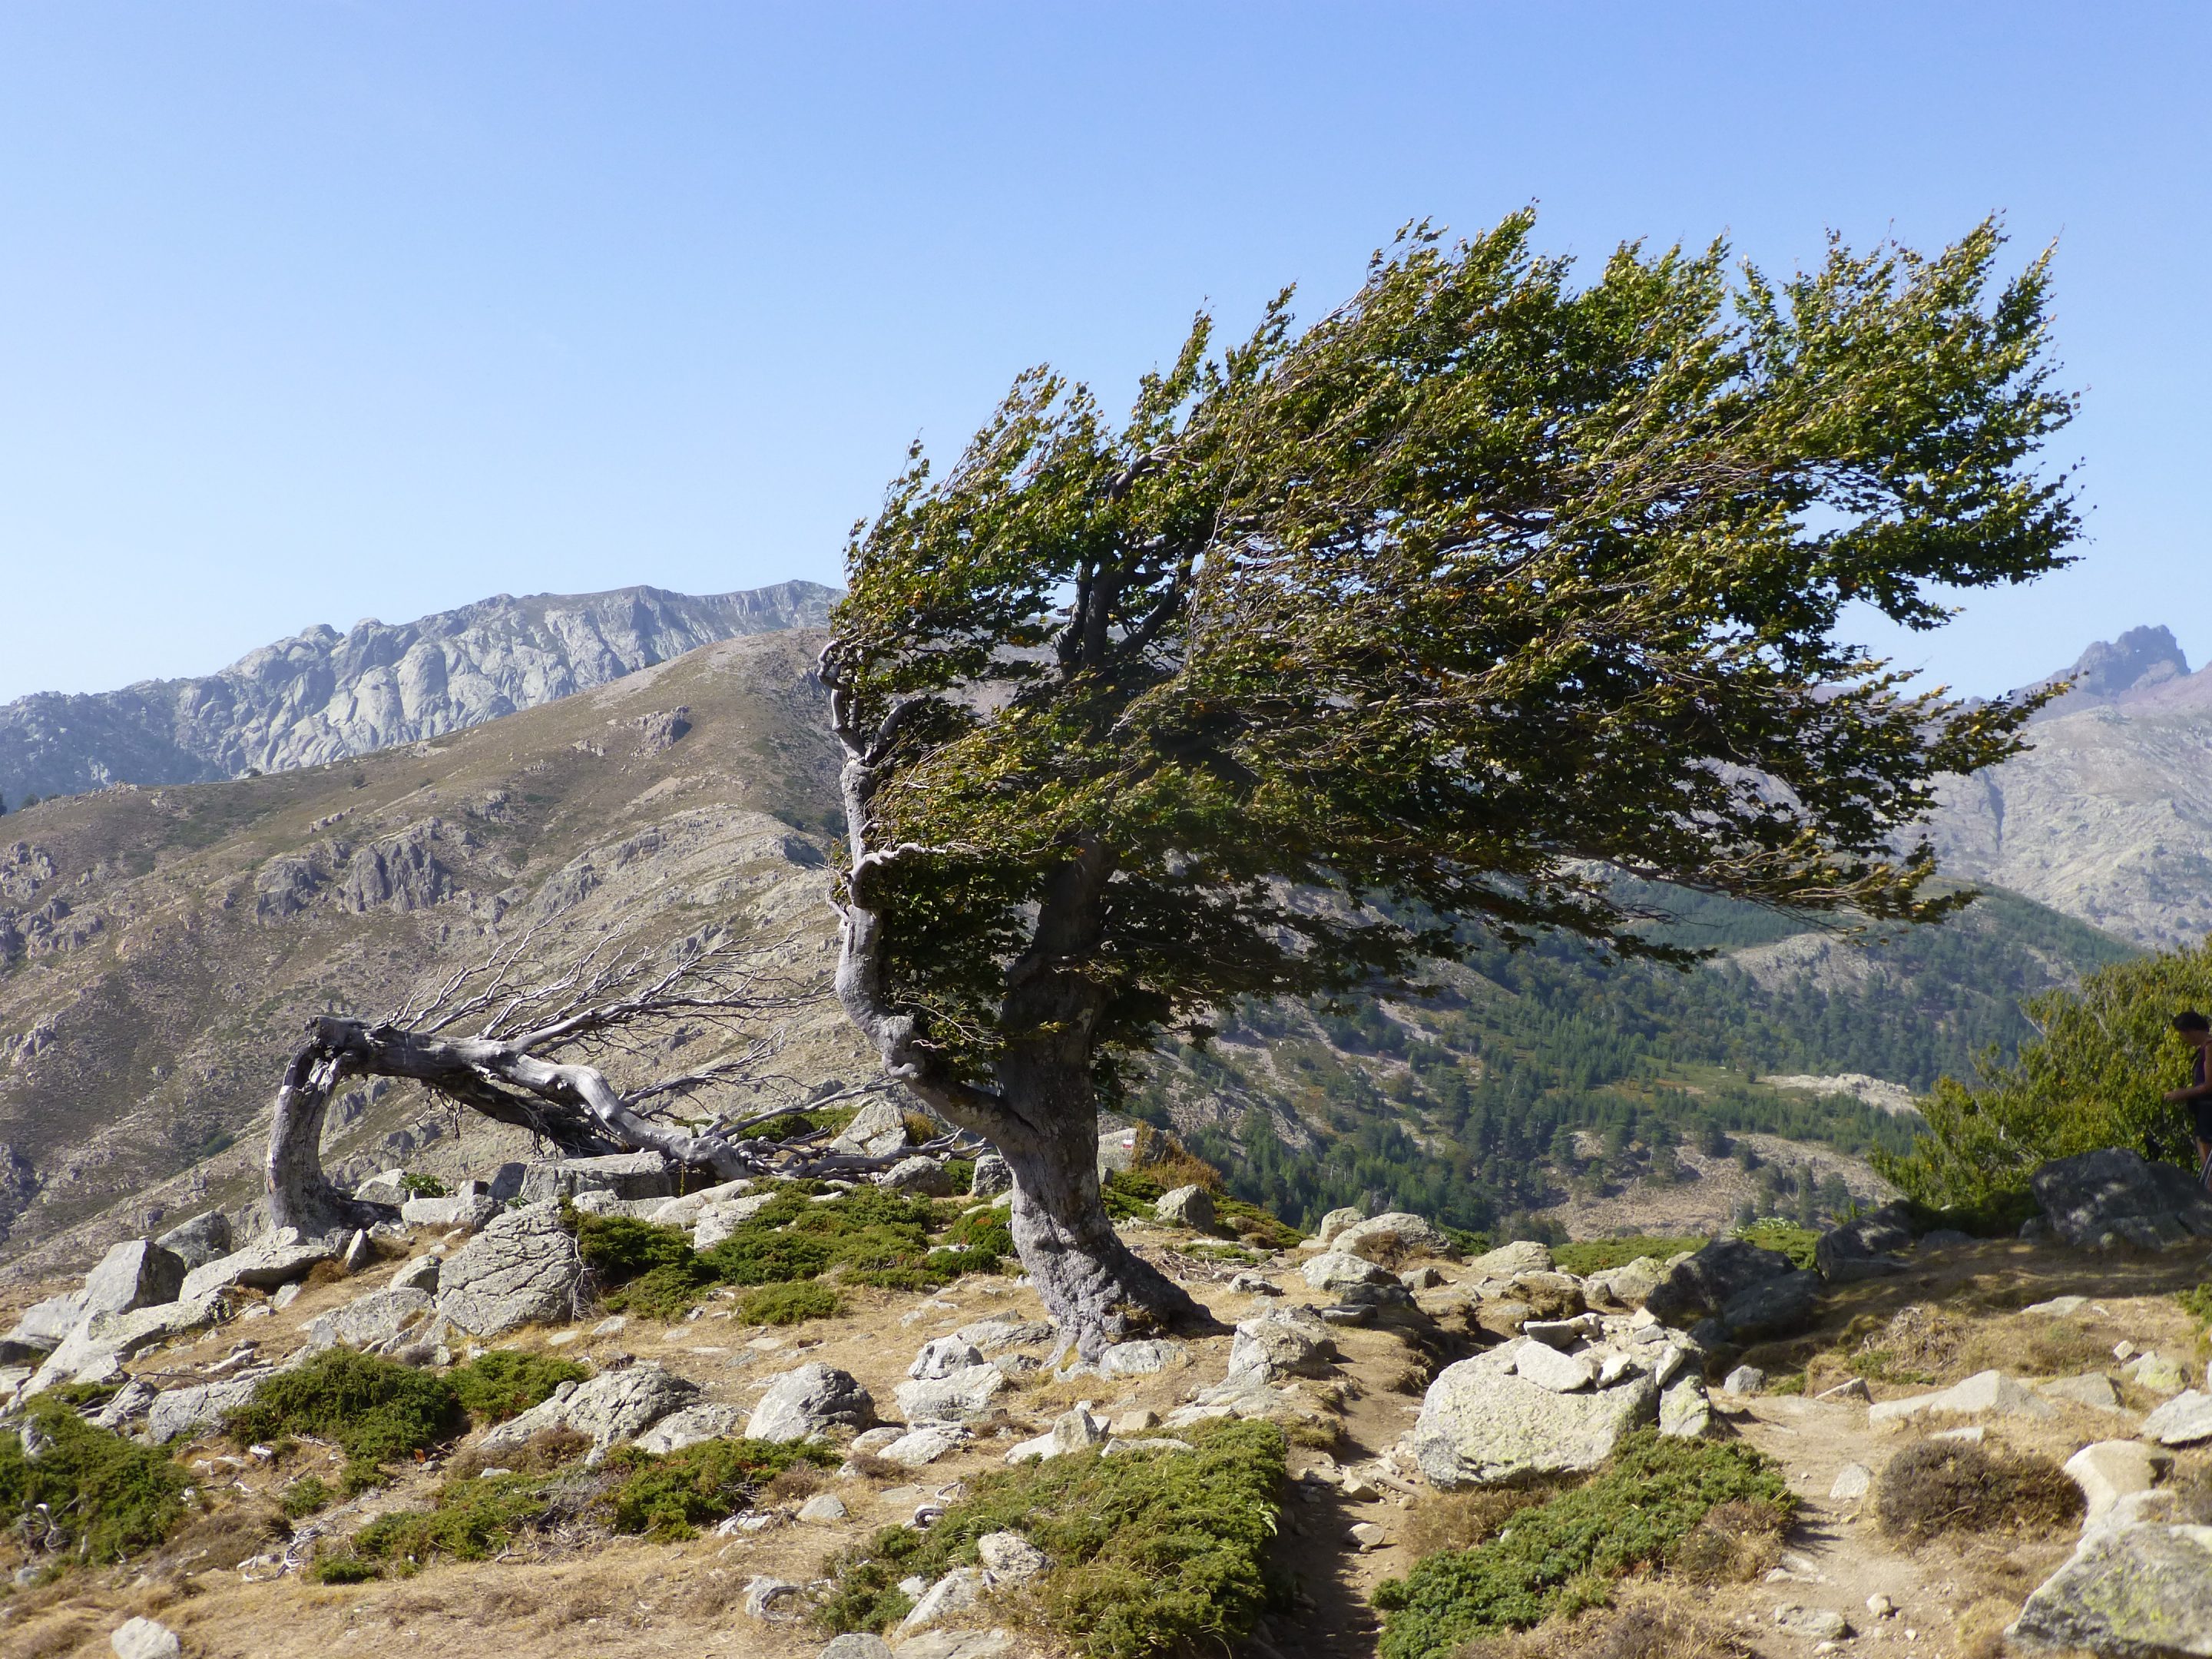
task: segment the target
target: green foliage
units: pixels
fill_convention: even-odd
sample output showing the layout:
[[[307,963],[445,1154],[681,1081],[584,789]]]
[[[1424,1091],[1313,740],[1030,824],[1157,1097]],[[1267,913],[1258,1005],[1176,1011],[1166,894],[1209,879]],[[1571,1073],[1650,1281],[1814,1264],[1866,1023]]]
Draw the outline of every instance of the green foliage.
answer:
[[[433,1198],[450,1195],[449,1188],[437,1178],[424,1175],[408,1173],[402,1176],[400,1184],[405,1194],[411,1198]]]
[[[1764,1249],[1786,1255],[1798,1269],[1811,1268],[1814,1264],[1814,1252],[1820,1232],[1778,1219],[1767,1219],[1733,1230],[1735,1236]]]
[[[165,1450],[137,1444],[85,1421],[50,1395],[32,1401],[16,1432],[0,1432],[0,1524],[27,1528],[26,1536],[38,1536],[37,1506],[46,1505],[56,1540],[78,1560],[103,1565],[161,1543],[183,1516],[188,1476]],[[27,1456],[21,1434],[29,1433],[41,1443],[37,1457]]]
[[[574,1362],[556,1357],[493,1349],[447,1374],[464,1408],[476,1419],[487,1425],[504,1421],[543,1401],[563,1382],[585,1382],[589,1373]]]
[[[836,1316],[843,1311],[843,1298],[836,1290],[808,1281],[766,1285],[746,1292],[737,1301],[736,1317],[744,1323],[776,1326],[798,1324],[810,1320]]]
[[[304,1518],[326,1507],[337,1495],[318,1474],[311,1473],[301,1476],[289,1484],[280,1495],[280,1506],[284,1515],[292,1519]]]
[[[2175,1294],[2175,1299],[2187,1314],[2202,1327],[2212,1331],[2212,1284],[2201,1284]]]
[[[896,1583],[913,1573],[934,1577],[954,1566],[974,1564],[977,1540],[1001,1529],[1023,1533],[1051,1559],[1053,1568],[1034,1589],[1042,1624],[1097,1659],[1124,1659],[1224,1647],[1249,1631],[1268,1597],[1263,1567],[1278,1522],[1287,1448],[1279,1429],[1265,1423],[1223,1421],[1184,1431],[1194,1451],[1124,1454],[1109,1460],[1088,1451],[982,1476],[928,1533],[887,1528],[836,1564],[836,1584],[816,1615],[829,1630],[884,1630],[908,1608]]]
[[[834,1468],[841,1460],[838,1453],[815,1442],[775,1443],[744,1439],[714,1439],[657,1457],[629,1448],[617,1453],[607,1462],[622,1478],[607,1499],[611,1526],[619,1533],[641,1533],[655,1540],[681,1539],[749,1505],[755,1489],[786,1469],[802,1464]]]
[[[447,1379],[382,1358],[333,1347],[294,1369],[279,1372],[261,1381],[250,1401],[225,1417],[224,1430],[240,1443],[272,1440],[283,1435],[309,1435],[333,1440],[347,1455],[344,1481],[349,1492],[365,1490],[385,1479],[381,1466],[429,1449],[462,1431],[465,1421],[459,1390]]]
[[[1912,1198],[1928,1206],[1983,1206],[2025,1191],[2027,1176],[2044,1161],[2106,1146],[2149,1150],[2194,1168],[2191,1128],[2186,1109],[2163,1102],[2162,1094],[2187,1085],[2191,1052],[2167,1024],[2177,1011],[2212,1007],[2212,942],[2111,964],[2088,975],[2076,989],[2054,991],[2030,1000],[2026,1012],[2040,1035],[2022,1045],[2011,1064],[1986,1056],[1975,1085],[1946,1076],[1922,1107],[1928,1131],[1905,1157],[1876,1157],[1876,1167]]]
[[[2061,565],[2078,527],[2065,480],[2041,471],[2039,448],[2074,412],[2047,362],[2045,262],[2002,283],[1992,224],[1936,255],[1832,247],[1820,267],[1778,283],[1733,264],[1728,249],[1621,248],[1585,283],[1534,247],[1525,212],[1455,248],[1414,230],[1373,264],[1359,293],[1302,333],[1281,299],[1249,340],[1212,361],[1206,318],[1117,426],[1081,387],[1031,371],[941,477],[918,452],[854,544],[824,674],[863,746],[902,710],[876,762],[871,842],[915,849],[857,872],[852,896],[886,919],[889,994],[919,1022],[912,1055],[945,1083],[989,1079],[1007,1046],[1035,1039],[1006,971],[1035,935],[1113,882],[1110,915],[1080,967],[1098,1081],[1110,1096],[1124,1055],[1246,996],[1344,991],[1414,971],[1424,958],[1557,927],[1635,952],[1669,951],[1591,868],[1613,865],[1767,903],[1882,918],[1936,916],[1960,901],[1922,893],[1932,859],[1890,853],[1945,772],[1974,772],[2011,754],[2027,707],[1915,696],[1838,631],[1855,603],[1917,629],[1945,620],[1938,591],[2016,583]],[[1304,902],[1315,887],[1387,896],[1428,921]]]
[[[1594,1480],[1516,1514],[1504,1532],[1470,1550],[1445,1552],[1419,1561],[1406,1579],[1384,1581],[1373,1599],[1388,1613],[1379,1650],[1383,1659],[1439,1659],[1474,1638],[1533,1626],[1547,1618],[1604,1603],[1613,1582],[1631,1571],[1662,1563],[1717,1504],[1745,1500],[1793,1513],[1796,1503],[1781,1471],[1747,1443],[1672,1440],[1645,1430],[1623,1439],[1612,1463]]]
[[[1551,1247],[1554,1261],[1561,1271],[1580,1276],[1618,1267],[1644,1257],[1663,1261],[1683,1251],[1695,1251],[1711,1241],[1703,1237],[1677,1236],[1635,1236],[1577,1243]]]
[[[433,1507],[426,1511],[397,1511],[377,1518],[355,1535],[351,1557],[335,1556],[318,1561],[318,1576],[325,1583],[357,1582],[375,1573],[369,1562],[416,1568],[439,1556],[458,1560],[483,1560],[497,1553],[520,1531],[544,1522],[554,1510],[553,1495],[562,1479],[519,1474],[447,1480],[439,1487]]]

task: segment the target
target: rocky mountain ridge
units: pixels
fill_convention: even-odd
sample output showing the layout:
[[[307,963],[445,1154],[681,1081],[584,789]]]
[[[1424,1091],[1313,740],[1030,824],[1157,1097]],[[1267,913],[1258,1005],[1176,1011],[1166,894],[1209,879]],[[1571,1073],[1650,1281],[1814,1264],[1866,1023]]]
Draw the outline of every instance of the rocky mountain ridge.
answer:
[[[791,581],[760,589],[696,597],[641,586],[586,595],[498,596],[396,626],[366,618],[344,635],[325,624],[258,649],[218,673],[87,695],[35,694],[0,708],[0,799],[76,793],[115,783],[183,784],[318,764],[438,737],[599,685],[725,638],[823,623],[836,592],[813,582]]]

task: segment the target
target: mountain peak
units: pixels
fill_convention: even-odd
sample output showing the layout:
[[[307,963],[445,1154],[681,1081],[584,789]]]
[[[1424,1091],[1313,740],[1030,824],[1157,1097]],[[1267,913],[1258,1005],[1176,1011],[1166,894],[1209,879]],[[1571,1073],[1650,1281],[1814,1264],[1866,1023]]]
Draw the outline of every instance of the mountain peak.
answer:
[[[2192,673],[2183,649],[2166,625],[2143,625],[2125,631],[2115,640],[2092,642],[2071,667],[2024,690],[2038,690],[2061,680],[2071,680],[2071,688],[2041,710],[2043,717],[2136,697],[2189,677]]]

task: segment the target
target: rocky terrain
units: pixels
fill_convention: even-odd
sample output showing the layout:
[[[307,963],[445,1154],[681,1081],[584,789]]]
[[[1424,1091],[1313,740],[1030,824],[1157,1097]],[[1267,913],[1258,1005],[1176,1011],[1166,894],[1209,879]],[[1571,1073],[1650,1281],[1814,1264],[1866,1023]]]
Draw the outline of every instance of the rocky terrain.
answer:
[[[1567,1600],[1530,1577],[1485,1655],[1650,1652],[1741,1658],[1851,1652],[1972,1659],[2014,1652],[2199,1653],[2212,1629],[2203,1521],[2212,1511],[2212,1395],[2202,1387],[2202,1301],[2180,1301],[2212,1231],[2212,1204],[2121,1153],[2047,1166],[2033,1238],[1980,1241],[1872,1213],[1793,1257],[1735,1238],[1607,1267],[1523,1243],[1473,1255],[1417,1215],[1334,1212],[1307,1239],[1250,1212],[1215,1212],[1205,1187],[1122,1186],[1123,1235],[1212,1310],[1217,1329],[1131,1342],[1070,1365],[1021,1279],[977,1270],[915,1291],[846,1280],[814,1316],[769,1323],[742,1291],[702,1289],[652,1311],[628,1304],[622,1273],[592,1268],[592,1218],[672,1238],[830,1228],[868,1191],[678,1193],[634,1158],[480,1170],[519,1199],[416,1198],[373,1231],[325,1240],[263,1239],[235,1251],[201,1224],[120,1243],[86,1279],[11,1293],[0,1371],[0,1485],[12,1442],[45,1458],[131,1445],[191,1483],[180,1519],[115,1565],[69,1565],[74,1515],[0,1536],[0,1640],[26,1656],[420,1653],[826,1655],[837,1659],[1018,1659],[1173,1650],[1115,1622],[1133,1606],[1203,1621],[1207,1609],[1157,1598],[1206,1536],[1185,1535],[1143,1576],[1098,1576],[1116,1528],[1069,1522],[1053,1494],[1091,1490],[1139,1515],[1146,1492],[1191,1517],[1249,1482],[1218,1437],[1244,1424],[1285,1463],[1261,1488],[1261,1547],[1279,1589],[1238,1613],[1220,1645],[1257,1659],[1446,1658],[1513,1580],[1516,1532],[1587,1551],[1548,1516],[1626,1529]],[[287,1377],[459,1379],[526,1389],[374,1469],[346,1432],[256,1434],[313,1405]],[[781,1465],[734,1485],[654,1485],[720,1455]],[[934,1228],[994,1214],[981,1164],[973,1194],[936,1200]],[[680,1525],[625,1522],[623,1505],[687,1492]],[[944,1560],[891,1588],[875,1560]],[[1700,1471],[1702,1498],[1669,1483],[1668,1469]],[[1769,1496],[1722,1502],[1729,1482]],[[933,1534],[968,1541],[933,1559]]]
[[[343,635],[325,624],[261,648],[220,672],[186,679],[145,682],[98,695],[38,694],[0,708],[0,800],[76,793],[116,783],[179,784],[314,765],[447,734],[602,684],[712,642],[743,635],[823,624],[834,592],[817,584],[795,580],[758,590],[696,597],[641,586],[591,595],[501,596],[395,626],[365,619]]]

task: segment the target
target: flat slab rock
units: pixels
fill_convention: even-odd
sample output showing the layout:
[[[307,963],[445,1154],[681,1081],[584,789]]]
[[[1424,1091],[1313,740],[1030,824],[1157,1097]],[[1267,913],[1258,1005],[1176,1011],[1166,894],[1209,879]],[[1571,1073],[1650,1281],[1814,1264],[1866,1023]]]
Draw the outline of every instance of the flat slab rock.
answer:
[[[562,1384],[552,1397],[488,1432],[479,1445],[485,1451],[520,1445],[538,1433],[561,1427],[588,1437],[600,1448],[634,1438],[672,1413],[697,1401],[698,1385],[656,1364],[644,1364],[605,1372],[578,1385]]]
[[[2014,1378],[1993,1370],[1975,1374],[1951,1388],[1936,1393],[1879,1402],[1869,1408],[1869,1425],[1876,1427],[1894,1426],[1930,1417],[1945,1415],[2009,1416],[2045,1419],[2056,1416],[2057,1408],[2040,1395]]]
[[[1659,1392],[1649,1376],[1633,1372],[1613,1388],[1563,1394],[1504,1371],[1495,1360],[1481,1356],[1448,1366],[1430,1386],[1407,1445],[1429,1482],[1442,1490],[1504,1482],[1525,1474],[1586,1471],[1606,1461],[1621,1434],[1656,1419]]]

